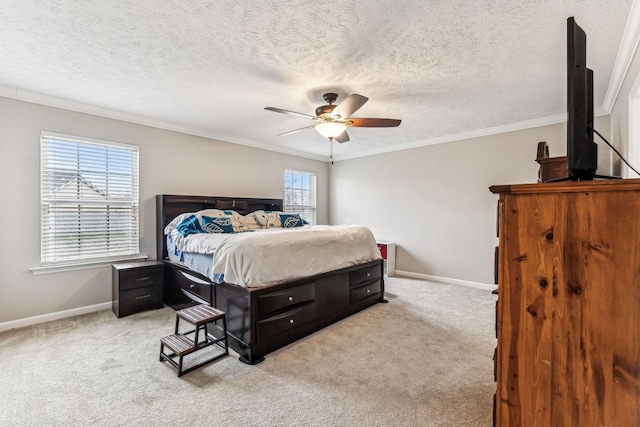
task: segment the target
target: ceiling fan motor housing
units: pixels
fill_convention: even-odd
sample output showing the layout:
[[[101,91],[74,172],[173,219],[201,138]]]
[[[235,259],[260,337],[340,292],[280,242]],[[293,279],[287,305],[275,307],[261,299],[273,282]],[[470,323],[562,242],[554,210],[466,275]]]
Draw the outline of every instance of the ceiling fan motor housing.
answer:
[[[335,109],[336,105],[332,105],[330,104],[328,105],[324,105],[317,108],[316,107],[315,113],[317,117],[324,119],[330,118],[332,115],[333,110]]]
[[[323,119],[327,119],[331,117],[333,111],[337,106],[332,104],[337,100],[339,94],[333,93],[324,93],[323,98],[329,105],[324,105],[319,107],[315,109],[316,116]]]

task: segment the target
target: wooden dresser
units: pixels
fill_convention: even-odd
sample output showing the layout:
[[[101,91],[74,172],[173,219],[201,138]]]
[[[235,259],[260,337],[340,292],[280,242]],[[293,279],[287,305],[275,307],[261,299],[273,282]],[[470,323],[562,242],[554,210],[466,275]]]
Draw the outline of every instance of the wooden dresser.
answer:
[[[498,295],[496,310],[497,348],[495,358],[495,376],[497,383],[495,402],[495,426],[640,426],[640,179],[628,179],[496,186],[489,190],[499,195],[498,218],[499,247],[496,256]]]

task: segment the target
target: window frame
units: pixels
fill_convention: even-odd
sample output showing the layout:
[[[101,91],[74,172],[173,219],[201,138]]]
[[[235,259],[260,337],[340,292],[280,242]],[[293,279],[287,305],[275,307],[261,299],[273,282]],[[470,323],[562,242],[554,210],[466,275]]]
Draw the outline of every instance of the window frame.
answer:
[[[305,217],[304,214],[300,216],[314,226],[316,224],[317,204],[317,174],[313,171],[307,171],[289,168],[285,168],[283,176],[283,187],[284,191],[283,206],[283,212],[288,213],[301,214],[300,210],[309,210],[311,217]],[[298,203],[294,204],[287,204],[287,192],[293,189],[305,191],[301,188],[287,187],[287,174],[293,174],[310,178],[309,199],[311,203],[307,204]]]
[[[46,131],[40,131],[40,207],[41,243],[40,267],[30,269],[34,274],[107,265],[115,261],[142,259],[147,258],[140,255],[140,197],[139,174],[139,147],[135,145]],[[68,248],[56,249],[56,243],[51,243],[56,237],[56,231],[48,232],[52,224],[63,223],[58,216],[65,215],[66,211],[73,221],[77,221],[76,235],[72,239],[79,248],[76,253]],[[77,145],[78,152],[65,157],[66,161],[76,156],[77,166],[62,169],[61,162],[56,163],[50,159],[54,148],[53,141],[67,142],[70,146]],[[104,222],[107,233],[104,240],[96,239],[98,248],[94,251],[85,241],[87,221],[94,221]],[[102,175],[106,190],[99,193],[99,197],[85,197],[87,187],[96,189],[100,186],[90,182],[90,174]],[[70,182],[78,191],[77,199],[63,195],[57,198],[55,193]],[[79,183],[74,184],[70,181],[56,188],[55,175],[66,173],[73,174]],[[94,159],[89,153],[96,148],[105,154],[105,158]],[[116,219],[115,225],[126,225],[125,231],[116,231],[114,224],[114,214]],[[108,190],[116,186],[123,193]],[[95,166],[91,167],[91,162],[95,162]],[[111,243],[117,234],[115,243]],[[81,185],[80,181],[88,185]],[[88,151],[82,154],[83,149]],[[119,160],[126,159],[124,163]]]

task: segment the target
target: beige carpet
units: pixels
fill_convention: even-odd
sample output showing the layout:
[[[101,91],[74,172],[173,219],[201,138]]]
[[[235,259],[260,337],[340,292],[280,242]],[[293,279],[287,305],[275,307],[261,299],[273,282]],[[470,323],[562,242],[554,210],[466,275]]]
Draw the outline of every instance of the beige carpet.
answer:
[[[250,366],[239,362],[235,354],[178,378],[170,364],[158,362],[159,338],[172,332],[175,316],[170,307],[117,319],[110,310],[0,333],[0,358],[3,362],[0,385],[0,426],[400,426],[492,426],[493,369],[495,296],[488,291],[402,278],[386,279],[388,304],[378,304],[270,355],[260,365]]]

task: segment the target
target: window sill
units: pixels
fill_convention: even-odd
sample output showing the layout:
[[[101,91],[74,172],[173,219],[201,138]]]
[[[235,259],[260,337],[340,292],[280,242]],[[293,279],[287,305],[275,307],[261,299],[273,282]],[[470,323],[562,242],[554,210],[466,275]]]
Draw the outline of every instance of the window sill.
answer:
[[[33,275],[37,275],[55,273],[104,267],[109,266],[113,263],[128,261],[139,261],[148,259],[148,256],[144,255],[138,255],[140,256],[116,258],[106,260],[77,264],[70,264],[50,266],[29,268]]]

